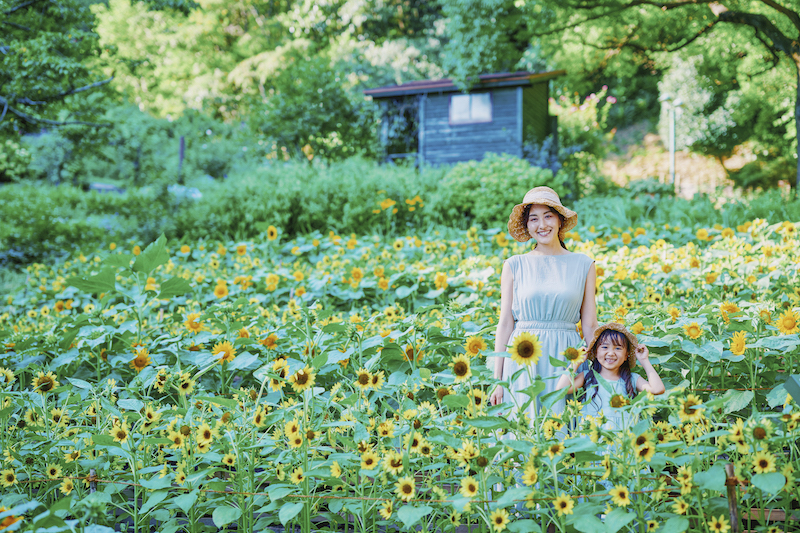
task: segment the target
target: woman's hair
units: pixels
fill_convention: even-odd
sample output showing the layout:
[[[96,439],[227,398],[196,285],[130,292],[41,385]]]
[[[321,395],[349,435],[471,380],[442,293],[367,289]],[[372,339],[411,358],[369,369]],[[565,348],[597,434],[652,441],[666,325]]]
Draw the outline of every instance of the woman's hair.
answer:
[[[527,227],[527,223],[530,213],[530,209],[533,204],[528,204],[523,207],[521,218],[522,223],[523,227]],[[560,222],[559,229],[563,227],[565,223],[565,217],[559,212],[551,207],[551,211],[556,214],[559,218]],[[564,242],[559,233],[559,241],[563,249],[568,250]]]
[[[604,342],[610,342],[616,346],[625,346],[626,350],[626,359],[620,367],[620,378],[624,380],[626,392],[630,398],[636,397],[636,389],[633,383],[632,374],[627,357],[630,349],[630,344],[627,338],[623,333],[611,329],[603,331],[589,352],[594,356],[592,363],[585,376],[584,387],[586,391],[593,389],[591,400],[593,402],[597,395],[599,386],[596,374],[601,371],[602,367],[597,359],[597,347]],[[604,406],[597,406],[600,409]]]

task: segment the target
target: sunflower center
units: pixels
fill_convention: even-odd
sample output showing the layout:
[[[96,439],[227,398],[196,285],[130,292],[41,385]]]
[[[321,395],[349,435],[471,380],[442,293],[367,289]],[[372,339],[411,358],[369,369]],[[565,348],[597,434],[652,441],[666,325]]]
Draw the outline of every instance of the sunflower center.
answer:
[[[454,367],[453,367],[455,375],[460,377],[466,375],[466,374],[468,370],[468,365],[465,363],[460,361],[456,363],[455,363]]]
[[[517,348],[517,352],[520,357],[526,359],[532,357],[534,353],[534,344],[530,341],[525,340],[520,342]]]

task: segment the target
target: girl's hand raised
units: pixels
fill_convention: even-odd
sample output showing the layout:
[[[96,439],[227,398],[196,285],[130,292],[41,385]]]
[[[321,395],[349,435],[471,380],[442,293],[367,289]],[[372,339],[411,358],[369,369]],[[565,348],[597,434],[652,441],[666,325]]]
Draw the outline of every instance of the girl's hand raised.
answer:
[[[649,360],[649,350],[645,345],[641,344],[635,349],[635,356],[637,361],[641,364]]]

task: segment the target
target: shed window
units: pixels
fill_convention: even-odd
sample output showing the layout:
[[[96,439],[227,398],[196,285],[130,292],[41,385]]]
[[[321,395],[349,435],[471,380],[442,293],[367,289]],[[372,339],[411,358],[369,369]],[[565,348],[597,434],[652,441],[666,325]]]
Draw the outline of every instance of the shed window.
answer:
[[[492,122],[492,108],[491,93],[487,93],[465,94],[453,95],[450,97],[449,120],[450,124],[460,124]]]

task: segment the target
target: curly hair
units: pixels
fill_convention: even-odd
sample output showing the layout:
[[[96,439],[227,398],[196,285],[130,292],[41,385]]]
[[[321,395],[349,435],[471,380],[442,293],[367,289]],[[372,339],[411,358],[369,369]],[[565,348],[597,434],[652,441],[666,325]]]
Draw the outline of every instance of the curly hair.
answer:
[[[596,349],[601,343],[610,341],[614,346],[624,346],[626,350],[626,357],[630,349],[630,343],[625,335],[615,330],[605,330],[593,345],[590,354],[594,357],[590,367],[586,372],[584,383],[584,388],[587,392],[592,389],[594,391],[590,400],[595,404],[595,399],[599,391],[599,385],[596,374],[602,370],[602,367],[597,359]],[[625,388],[627,393],[630,398],[634,398],[637,393],[633,380],[633,377],[627,357],[620,368],[620,378],[625,384]],[[598,405],[598,410],[603,408],[603,405]]]
[[[532,204],[528,204],[523,207],[521,217],[522,227],[527,227],[527,221],[529,217]],[[562,214],[555,210],[551,208],[551,211],[555,213],[559,217],[560,223],[559,228],[563,227],[565,223],[566,219]],[[564,242],[559,233],[559,241],[563,249],[568,250]]]

